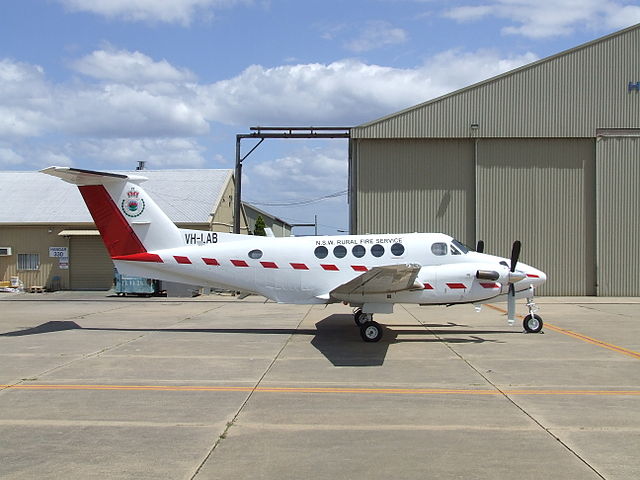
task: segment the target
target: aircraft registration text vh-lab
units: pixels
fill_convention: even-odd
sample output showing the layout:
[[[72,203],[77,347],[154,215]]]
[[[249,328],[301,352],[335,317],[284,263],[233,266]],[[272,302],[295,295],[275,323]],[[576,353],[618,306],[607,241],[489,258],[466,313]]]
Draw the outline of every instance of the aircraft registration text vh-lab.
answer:
[[[122,274],[196,285],[217,287],[249,294],[257,294],[280,303],[307,304],[345,303],[353,308],[353,318],[364,342],[378,342],[383,334],[383,327],[372,319],[375,313],[391,314],[395,303],[411,303],[425,305],[481,304],[507,302],[507,324],[514,325],[517,299],[526,298],[528,312],[522,324],[526,332],[540,332],[544,324],[533,301],[535,288],[546,282],[546,273],[519,261],[521,242],[514,241],[509,258],[484,253],[484,243],[479,241],[475,251],[444,233],[382,234],[276,238],[182,229],[174,224],[140,185],[147,179],[141,176],[54,166],[41,171],[77,185],[117,269]]]
[[[206,231],[198,232],[192,232],[190,233],[184,233],[185,245],[194,245],[213,244],[218,242],[218,234],[215,232],[204,232]]]

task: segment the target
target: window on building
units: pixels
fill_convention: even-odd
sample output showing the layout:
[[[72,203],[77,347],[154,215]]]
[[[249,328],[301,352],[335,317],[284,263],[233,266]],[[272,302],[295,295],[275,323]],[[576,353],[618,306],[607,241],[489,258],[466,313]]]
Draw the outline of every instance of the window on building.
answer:
[[[314,251],[315,256],[320,259],[322,259],[326,258],[328,254],[328,250],[326,247],[322,246],[318,246]]]
[[[29,253],[27,254],[18,254],[17,259],[18,263],[17,266],[18,270],[39,270],[40,266],[40,261],[39,254],[33,253]]]
[[[371,247],[371,252],[374,257],[380,257],[384,254],[385,250],[383,246],[379,244],[376,244]]]
[[[343,258],[346,256],[347,252],[346,247],[342,246],[343,245],[338,245],[333,249],[333,253],[335,257],[339,258]]]
[[[437,242],[433,244],[432,243],[431,250],[434,255],[441,256],[446,255],[448,250],[447,245],[446,243],[438,242]]]
[[[392,255],[397,256],[401,256],[404,254],[405,250],[404,246],[402,244],[398,243],[394,243],[390,248]]]
[[[253,259],[259,259],[263,256],[263,252],[261,250],[257,249],[250,251],[248,254],[249,257]]]

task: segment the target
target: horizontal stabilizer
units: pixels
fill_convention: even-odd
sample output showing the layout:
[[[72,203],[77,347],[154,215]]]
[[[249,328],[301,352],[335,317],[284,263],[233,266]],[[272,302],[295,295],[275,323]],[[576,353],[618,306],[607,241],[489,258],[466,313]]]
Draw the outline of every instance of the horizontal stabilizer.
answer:
[[[108,183],[128,181],[137,184],[141,183],[148,178],[136,175],[128,175],[80,169],[68,167],[51,166],[40,171],[41,172],[60,178],[69,183],[80,186],[95,185],[101,185]]]

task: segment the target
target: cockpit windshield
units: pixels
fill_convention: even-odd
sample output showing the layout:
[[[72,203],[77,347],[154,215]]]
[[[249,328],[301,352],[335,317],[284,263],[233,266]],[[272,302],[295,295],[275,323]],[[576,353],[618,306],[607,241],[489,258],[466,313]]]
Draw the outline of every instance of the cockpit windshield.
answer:
[[[467,246],[455,239],[453,239],[452,242],[453,245],[464,254],[466,254],[468,253],[470,249]]]

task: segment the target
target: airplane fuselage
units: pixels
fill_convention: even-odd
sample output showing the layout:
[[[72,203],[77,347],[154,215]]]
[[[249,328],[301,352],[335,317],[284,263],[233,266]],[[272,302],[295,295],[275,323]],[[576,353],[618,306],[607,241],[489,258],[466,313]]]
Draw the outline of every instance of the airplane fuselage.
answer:
[[[448,235],[437,233],[388,234],[273,238],[187,230],[181,230],[184,245],[177,248],[154,251],[147,256],[113,261],[122,273],[207,286],[215,286],[260,294],[277,302],[307,304],[343,301],[354,304],[353,297],[328,296],[328,292],[374,267],[395,264],[421,264],[414,288],[395,292],[371,293],[358,297],[359,302],[440,304],[478,302],[506,293],[506,283],[502,282],[475,278],[478,270],[500,271],[504,275],[508,274],[507,259],[468,250]],[[519,269],[528,276],[516,285],[516,291],[544,282],[544,273],[520,262]]]

